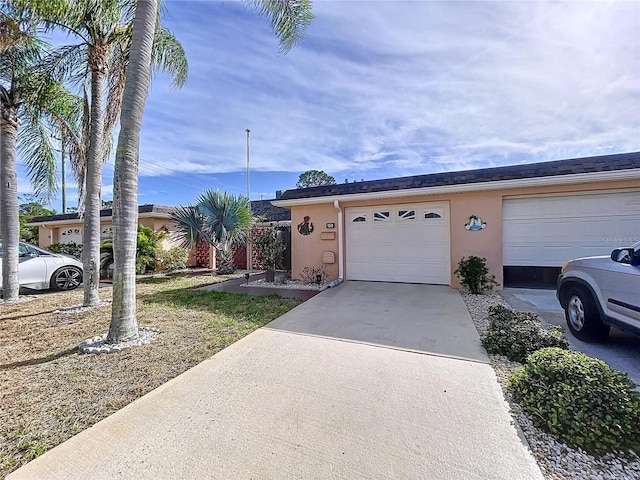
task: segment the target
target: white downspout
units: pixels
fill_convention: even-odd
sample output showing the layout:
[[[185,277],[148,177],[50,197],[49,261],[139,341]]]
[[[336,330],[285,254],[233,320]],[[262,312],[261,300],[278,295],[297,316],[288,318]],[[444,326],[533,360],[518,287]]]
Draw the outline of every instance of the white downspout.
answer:
[[[338,240],[338,256],[339,272],[339,276],[338,280],[341,282],[344,278],[344,270],[343,259],[344,255],[343,246],[343,213],[338,200],[334,200],[334,206],[338,212],[337,224],[338,232],[337,230]]]

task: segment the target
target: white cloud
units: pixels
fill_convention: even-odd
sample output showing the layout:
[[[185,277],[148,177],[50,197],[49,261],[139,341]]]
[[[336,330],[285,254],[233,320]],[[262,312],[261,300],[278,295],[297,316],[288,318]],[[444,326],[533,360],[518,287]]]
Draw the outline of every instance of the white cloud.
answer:
[[[158,75],[147,103],[141,142],[140,176],[183,183],[187,190],[199,188],[191,176],[243,171],[246,166],[246,128],[251,128],[251,167],[254,172],[299,172],[309,169],[323,169],[339,178],[374,178],[640,150],[640,2],[561,2],[315,1],[314,18],[305,41],[285,56],[278,53],[277,42],[264,20],[238,2],[168,2],[169,26],[185,46],[191,67],[188,82],[182,90],[167,90],[167,79]]]

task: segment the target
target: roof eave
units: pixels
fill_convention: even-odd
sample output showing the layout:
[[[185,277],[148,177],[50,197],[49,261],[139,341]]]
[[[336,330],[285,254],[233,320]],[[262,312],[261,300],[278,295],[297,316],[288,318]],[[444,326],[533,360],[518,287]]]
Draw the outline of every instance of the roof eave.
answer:
[[[341,201],[359,201],[413,197],[429,195],[449,194],[493,190],[522,188],[542,186],[555,186],[579,183],[594,183],[598,182],[640,179],[640,169],[626,169],[613,171],[573,174],[510,180],[503,180],[452,185],[380,191],[375,192],[336,195],[286,200],[273,200],[272,205],[280,207],[289,208],[295,206],[332,203],[336,200]]]

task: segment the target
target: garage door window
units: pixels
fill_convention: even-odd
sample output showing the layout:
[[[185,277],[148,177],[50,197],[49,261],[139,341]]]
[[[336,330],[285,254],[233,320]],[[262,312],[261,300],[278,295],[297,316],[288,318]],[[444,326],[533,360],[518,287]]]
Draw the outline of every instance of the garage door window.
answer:
[[[353,223],[357,223],[366,222],[366,215],[357,215],[352,221]]]
[[[400,210],[398,213],[398,217],[400,221],[411,220],[415,220],[415,210]]]
[[[425,211],[424,216],[425,219],[438,219],[443,217],[439,214],[435,212],[427,211]]]
[[[380,212],[374,212],[373,219],[374,217],[374,222],[386,221],[390,219],[390,212],[388,211],[382,211]]]

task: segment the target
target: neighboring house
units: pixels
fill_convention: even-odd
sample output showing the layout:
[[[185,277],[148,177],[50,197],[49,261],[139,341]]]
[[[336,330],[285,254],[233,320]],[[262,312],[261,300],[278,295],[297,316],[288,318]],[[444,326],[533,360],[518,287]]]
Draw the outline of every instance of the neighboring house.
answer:
[[[76,213],[69,213],[56,215],[35,217],[27,226],[39,228],[39,246],[43,248],[55,243],[83,243],[83,222]],[[171,233],[175,231],[175,223],[169,215],[174,211],[174,207],[149,204],[139,206],[139,224],[151,228],[155,231],[165,231],[170,235],[163,242],[163,248],[168,249],[177,244],[171,237]],[[270,225],[274,225],[282,229],[289,229],[290,223],[290,210],[273,206],[270,200],[251,201],[251,207],[254,215],[258,220],[256,231]],[[192,251],[187,262],[187,266],[198,266],[215,269],[215,249],[208,245],[204,244]],[[102,209],[101,214],[101,237],[103,241],[111,240],[113,235],[112,218],[112,209]],[[246,269],[246,247],[240,247],[235,250],[236,268]],[[284,255],[290,259],[290,252]]]
[[[83,222],[79,217],[78,213],[70,213],[57,215],[34,217],[27,226],[39,228],[39,246],[43,248],[55,243],[70,243],[83,244]],[[151,204],[139,206],[138,220],[140,225],[151,228],[155,231],[164,231],[170,235],[163,242],[163,248],[168,249],[178,244],[171,239],[171,233],[175,231],[175,222],[171,219],[170,215],[174,208],[166,206]],[[208,245],[204,245],[192,251],[187,262],[187,266],[197,266],[215,269],[215,250]],[[106,241],[111,240],[113,235],[112,218],[112,209],[104,209],[100,211],[101,221],[101,240]]]
[[[640,239],[640,152],[492,168],[431,174],[289,190],[272,203],[276,206],[290,209],[292,226],[292,278],[299,278],[304,267],[325,266],[331,279],[360,280],[439,284],[459,287],[460,283],[454,272],[461,258],[474,255],[486,258],[489,270],[501,284],[553,283],[564,261],[581,256],[607,254],[615,247],[627,246]]]

